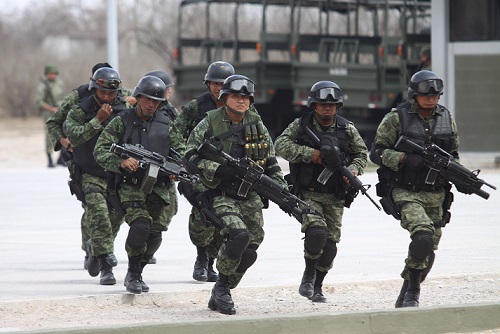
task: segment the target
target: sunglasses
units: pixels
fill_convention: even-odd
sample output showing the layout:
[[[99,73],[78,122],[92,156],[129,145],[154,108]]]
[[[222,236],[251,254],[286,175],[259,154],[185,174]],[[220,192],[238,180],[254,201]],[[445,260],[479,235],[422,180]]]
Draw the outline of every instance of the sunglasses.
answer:
[[[117,79],[106,80],[101,78],[101,79],[96,80],[96,83],[101,87],[111,89],[118,89],[121,85],[122,81]]]
[[[431,93],[431,89],[433,89],[435,93],[441,93],[444,87],[443,82],[442,80],[438,79],[432,79],[430,80],[426,80],[418,83],[417,82],[415,91],[422,94],[426,94],[433,93],[432,91]]]
[[[327,100],[330,95],[333,100],[337,100],[341,98],[342,97],[341,92],[339,89],[331,87],[326,87],[328,88],[323,88],[316,91],[316,97],[321,100]]]

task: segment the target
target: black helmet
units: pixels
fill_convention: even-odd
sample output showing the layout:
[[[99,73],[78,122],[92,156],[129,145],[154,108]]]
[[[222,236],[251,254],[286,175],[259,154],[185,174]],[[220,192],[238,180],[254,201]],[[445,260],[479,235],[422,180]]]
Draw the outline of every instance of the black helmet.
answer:
[[[222,61],[218,61],[211,64],[208,68],[204,78],[204,84],[208,84],[209,81],[216,82],[223,82],[228,77],[235,74],[234,67],[230,63]]]
[[[335,83],[331,81],[319,81],[314,84],[311,88],[309,96],[307,102],[307,106],[310,107],[314,103],[333,103],[337,104],[337,110],[343,106],[343,98],[342,91],[339,86]]]
[[[160,70],[153,70],[155,71],[151,71],[145,74],[145,76],[155,76],[161,79],[165,84],[167,88],[175,85],[171,77],[167,72]]]
[[[118,91],[120,88],[122,82],[119,74],[116,70],[107,67],[103,67],[95,71],[91,79],[89,86],[89,90],[96,88],[101,90],[114,91]]]
[[[430,96],[441,95],[443,91],[444,87],[442,79],[438,75],[431,71],[426,70],[422,70],[414,74],[411,78],[408,90],[408,98],[411,99],[416,95]]]
[[[148,75],[143,77],[139,80],[137,85],[134,89],[132,96],[135,97],[141,95],[155,100],[164,101],[166,100],[166,86],[164,82],[159,78],[155,76]]]
[[[254,100],[253,96],[255,91],[255,83],[247,77],[242,75],[231,75],[225,79],[222,87],[220,91],[219,99],[221,99],[223,95],[233,93],[248,96],[253,104]]]

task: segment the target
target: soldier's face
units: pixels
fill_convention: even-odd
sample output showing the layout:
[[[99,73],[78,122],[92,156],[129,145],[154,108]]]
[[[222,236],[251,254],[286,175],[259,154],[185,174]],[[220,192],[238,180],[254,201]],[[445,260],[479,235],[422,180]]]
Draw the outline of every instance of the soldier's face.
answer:
[[[142,112],[145,116],[152,116],[156,111],[161,102],[161,101],[149,98],[145,96],[139,96],[137,100],[139,102],[137,102]]]
[[[417,95],[414,97],[419,107],[420,108],[427,111],[428,110],[433,110],[437,104],[439,100],[440,95],[425,96],[419,95]]]
[[[104,103],[112,103],[115,99],[117,95],[118,92],[116,91],[110,91],[106,90],[96,89],[96,93],[99,100]]]
[[[222,87],[223,83],[221,82],[209,82],[209,89],[212,95],[213,96],[217,99],[219,97],[220,91]]]
[[[226,99],[226,104],[231,108],[239,112],[244,112],[249,109],[250,103],[250,97],[245,95],[235,94],[228,94],[227,101]]]
[[[317,117],[325,121],[332,120],[337,110],[337,105],[334,103],[316,103],[315,109]]]

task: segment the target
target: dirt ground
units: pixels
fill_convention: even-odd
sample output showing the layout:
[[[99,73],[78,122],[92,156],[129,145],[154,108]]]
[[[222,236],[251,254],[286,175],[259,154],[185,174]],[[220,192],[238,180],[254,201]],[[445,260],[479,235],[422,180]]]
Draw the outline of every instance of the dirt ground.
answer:
[[[206,282],[206,289],[199,291],[177,292],[157,294],[152,293],[139,296],[115,295],[58,300],[35,300],[19,302],[0,302],[0,332],[9,328],[27,330],[89,326],[120,325],[145,322],[182,321],[223,318],[228,316],[208,310],[207,304],[212,284]],[[297,291],[298,286],[284,286],[264,288],[237,288],[232,293],[238,311],[234,318],[252,316],[298,314],[379,309],[392,309],[400,287],[401,279],[394,280],[357,283],[328,284],[324,289],[328,302],[324,304],[315,304],[300,296]],[[43,124],[37,117],[27,119],[0,119],[0,170],[8,168],[45,168],[47,163],[44,151]],[[420,305],[429,306],[487,302],[498,302],[500,298],[500,275],[476,275],[449,277],[430,277],[423,285]],[[500,333],[499,330],[482,333]]]

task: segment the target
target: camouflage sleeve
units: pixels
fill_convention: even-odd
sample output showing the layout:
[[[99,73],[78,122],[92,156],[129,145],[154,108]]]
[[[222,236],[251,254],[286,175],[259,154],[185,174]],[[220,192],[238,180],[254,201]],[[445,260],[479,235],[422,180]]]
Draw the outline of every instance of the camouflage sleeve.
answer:
[[[191,127],[193,123],[191,118],[189,115],[197,111],[197,105],[196,100],[192,100],[182,107],[181,110],[182,110],[174,122],[179,132],[183,137],[186,142],[188,139],[188,135],[191,131]]]
[[[36,108],[37,106],[38,110],[42,110],[45,103],[46,103],[45,99],[46,95],[46,90],[47,88],[45,84],[41,81],[38,84],[36,91],[35,100]]]
[[[351,152],[351,163],[348,167],[348,169],[356,171],[358,175],[362,175],[367,163],[367,147],[359,133],[353,124],[349,123],[347,130],[349,134],[350,140],[349,145]]]
[[[223,163],[222,159],[218,162],[204,158],[197,150],[206,138],[206,135],[209,131],[210,126],[208,118],[204,118],[193,130],[191,134],[188,139],[186,150],[186,156],[189,157],[189,161],[195,163],[198,168],[201,172],[203,177],[209,182],[214,182],[215,176],[215,172],[219,166]]]
[[[295,121],[291,123],[275,141],[275,146],[277,154],[282,157],[286,160],[292,163],[298,163],[302,162],[306,163],[310,163],[314,152],[314,148],[299,144],[295,143],[296,138],[300,135],[300,119],[296,119]]]
[[[459,160],[459,152],[458,154],[459,146],[459,140],[457,124],[456,124],[455,120],[452,120],[452,134],[455,140],[454,139],[454,143],[452,147],[451,153],[454,158],[453,160],[458,163],[460,163]]]
[[[271,174],[266,173],[266,175],[268,175],[274,180],[280,184],[287,189],[288,185],[287,183],[284,179],[284,175],[278,162],[276,161],[275,163],[271,164],[266,164],[266,171],[273,171],[269,173]],[[276,154],[274,145],[272,140],[270,140],[269,145],[269,157],[276,157]],[[264,127],[265,131],[269,136],[267,128]]]
[[[60,138],[66,137],[63,132],[63,125],[71,108],[78,103],[78,91],[74,90],[65,97],[55,113],[53,113],[47,121],[46,124],[49,136],[54,146],[54,150],[57,151],[61,149]]]
[[[125,126],[121,117],[117,116],[111,120],[101,133],[98,139],[94,149],[94,156],[97,162],[105,169],[112,172],[121,173],[120,165],[124,159],[113,153],[110,150],[112,144],[120,142],[125,132]]]
[[[171,123],[170,126],[169,133],[170,137],[171,147],[180,154],[184,155],[186,148],[186,144],[183,138],[174,123]]]
[[[395,144],[401,133],[401,128],[398,114],[396,109],[392,109],[383,119],[378,127],[374,141],[374,145],[387,148],[382,151],[381,160],[383,165],[390,168],[395,171],[399,170],[401,157],[404,153],[393,149]]]
[[[121,87],[123,88],[121,88],[122,96],[132,96],[133,92],[133,89],[129,89]]]
[[[102,126],[96,116],[88,122],[86,122],[85,117],[85,112],[77,105],[72,108],[68,114],[66,121],[66,129],[68,138],[72,146],[77,146],[82,144],[86,142],[102,131]]]

